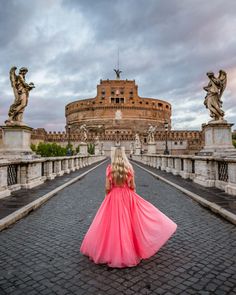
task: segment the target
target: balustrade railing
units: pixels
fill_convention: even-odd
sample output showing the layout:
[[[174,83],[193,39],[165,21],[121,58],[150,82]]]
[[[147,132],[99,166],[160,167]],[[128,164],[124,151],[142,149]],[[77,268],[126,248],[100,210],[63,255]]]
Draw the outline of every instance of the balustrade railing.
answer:
[[[218,161],[218,179],[221,181],[223,181],[227,182],[228,180],[228,163],[224,161],[220,161],[219,163]]]
[[[102,160],[106,158],[106,157],[102,155],[83,156],[79,156],[65,157],[61,157],[39,158],[31,160],[13,160],[15,161],[2,160],[0,163],[0,198],[8,196],[12,190],[16,190],[22,188],[29,189],[38,185],[42,183],[47,179],[52,179],[65,173],[69,173],[76,170]]]
[[[7,168],[7,185],[9,186],[17,184],[17,175],[18,165],[14,164],[10,164]]]
[[[136,161],[156,168],[182,177],[191,179],[195,182],[203,186],[210,187],[215,187],[219,188],[232,195],[236,195],[236,157],[223,158],[219,158],[211,156],[203,156],[181,155],[159,155],[161,154],[154,155],[146,154],[144,155],[132,155],[132,159]]]

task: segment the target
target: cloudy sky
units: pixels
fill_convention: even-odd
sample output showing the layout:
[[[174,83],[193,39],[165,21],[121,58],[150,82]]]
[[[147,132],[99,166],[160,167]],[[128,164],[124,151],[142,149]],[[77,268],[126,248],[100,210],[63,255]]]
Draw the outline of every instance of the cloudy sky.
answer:
[[[212,1],[198,0],[45,0],[0,0],[0,126],[6,121],[8,109],[13,100],[13,94],[9,79],[9,69],[14,65],[18,67],[27,66],[29,70],[26,80],[35,83],[36,87],[31,93],[29,104],[25,112],[24,121],[34,128],[43,127],[48,131],[64,130],[65,122],[64,108],[66,104],[75,100],[96,96],[96,86],[101,79],[115,79],[113,69],[117,64],[117,52],[119,47],[122,78],[135,79],[139,87],[139,96],[164,99],[172,103],[172,128],[177,129],[201,129],[201,124],[209,120],[209,115],[203,104],[205,94],[203,88],[208,82],[205,72],[210,71],[217,73],[221,68],[228,72],[228,84],[223,97],[226,120],[236,124],[236,0],[216,0]]]

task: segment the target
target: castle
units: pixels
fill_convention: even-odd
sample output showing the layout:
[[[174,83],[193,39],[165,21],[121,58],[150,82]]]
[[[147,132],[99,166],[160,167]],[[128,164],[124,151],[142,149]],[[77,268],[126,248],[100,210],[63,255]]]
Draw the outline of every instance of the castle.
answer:
[[[125,147],[127,151],[130,151],[136,134],[138,133],[141,140],[143,152],[147,151],[147,146],[148,128],[151,125],[156,127],[155,138],[157,145],[157,152],[162,153],[165,148],[165,141],[167,136],[169,150],[173,154],[193,154],[199,151],[202,145],[202,133],[199,131],[182,131],[171,130],[171,116],[172,108],[171,104],[166,101],[155,98],[140,97],[138,93],[138,85],[136,85],[135,80],[123,80],[118,77],[113,80],[100,80],[100,84],[97,87],[97,95],[93,98],[88,98],[71,102],[65,106],[66,128],[66,132],[47,132],[41,128],[33,130],[32,137],[32,142],[36,144],[41,141],[50,142],[55,142],[65,146],[70,142],[75,148],[79,145],[82,139],[81,126],[85,124],[88,131],[87,143],[93,143],[97,140],[102,143],[104,151],[108,153],[113,145],[118,141]],[[163,128],[166,123],[168,123],[168,131]]]

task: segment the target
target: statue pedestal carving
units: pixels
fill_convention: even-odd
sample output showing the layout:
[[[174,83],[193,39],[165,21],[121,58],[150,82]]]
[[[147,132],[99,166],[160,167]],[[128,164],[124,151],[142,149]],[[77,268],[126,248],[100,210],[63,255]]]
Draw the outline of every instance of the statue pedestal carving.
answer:
[[[148,145],[148,149],[147,153],[150,154],[156,154],[156,143],[154,142],[149,142]]]
[[[81,142],[80,145],[80,153],[79,154],[86,156],[88,155],[87,147],[87,143],[83,142]]]
[[[1,126],[2,130],[2,137],[3,145],[1,149],[2,158],[16,158],[14,159],[21,158],[32,158],[34,154],[30,147],[31,143],[31,132],[33,128],[26,126]]]
[[[233,145],[232,142],[232,136],[231,127],[234,125],[224,120],[218,120],[220,121],[216,121],[208,122],[208,124],[203,124],[202,127],[203,132],[205,139],[205,145],[203,149],[197,154],[199,155],[213,155],[217,156],[230,155],[236,155],[236,150]]]

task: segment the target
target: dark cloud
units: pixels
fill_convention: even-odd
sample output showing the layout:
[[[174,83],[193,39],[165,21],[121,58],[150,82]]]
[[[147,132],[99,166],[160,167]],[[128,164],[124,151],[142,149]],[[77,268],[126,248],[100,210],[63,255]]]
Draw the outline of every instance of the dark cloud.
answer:
[[[236,28],[236,0],[214,0],[213,4],[202,0],[191,1],[187,0],[172,0],[168,1],[154,0],[120,0],[116,1],[102,0],[97,1],[89,0],[7,0],[0,0],[1,7],[0,14],[0,120],[4,121],[13,96],[8,77],[11,65],[26,66],[30,69],[26,81],[33,81],[37,87],[31,93],[29,105],[25,113],[25,121],[34,127],[44,127],[53,130],[63,130],[65,123],[64,107],[67,103],[81,98],[94,97],[99,79],[115,78],[113,70],[117,63],[117,53],[118,47],[120,52],[120,65],[123,79],[135,79],[139,87],[139,95],[146,97],[154,97],[166,100],[172,103],[173,111],[172,119],[174,128],[200,129],[202,123],[208,120],[208,113],[202,104],[205,94],[202,87],[208,83],[205,73],[210,70],[216,72],[223,67],[229,74],[227,89],[223,97],[226,118],[232,122],[236,121],[235,107],[236,77],[236,58],[235,54],[236,40],[233,34]]]

